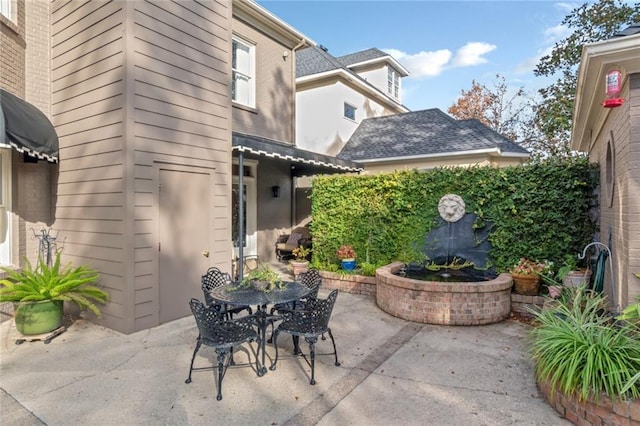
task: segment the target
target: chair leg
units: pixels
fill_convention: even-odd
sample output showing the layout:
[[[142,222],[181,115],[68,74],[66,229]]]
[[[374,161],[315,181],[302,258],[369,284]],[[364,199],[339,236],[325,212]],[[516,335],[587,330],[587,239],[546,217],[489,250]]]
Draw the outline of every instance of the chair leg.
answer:
[[[302,353],[299,346],[299,336],[292,335],[292,337],[294,348],[293,355],[301,355]]]
[[[339,361],[338,360],[337,351],[335,341],[331,331],[332,330],[328,328],[327,331],[332,341],[334,351],[335,359],[335,366],[339,366],[341,365]]]
[[[189,373],[188,377],[185,381],[186,384],[191,383],[191,374],[193,370],[193,366],[196,355],[201,345],[201,343],[199,337],[198,338],[197,343],[192,356]]]
[[[227,351],[223,349],[216,349],[218,365],[217,370],[218,370],[217,379],[217,388],[218,392],[216,398],[219,402],[222,398],[222,382],[224,375],[226,371],[225,358],[227,354]]]
[[[311,386],[316,384],[315,377],[315,345],[318,339],[318,338],[314,336],[315,337],[305,337],[305,341],[309,344],[310,357],[311,363],[311,378],[310,382]]]
[[[273,371],[274,369],[275,371],[278,359],[278,357],[279,353],[277,344],[277,340],[279,333],[279,329],[277,329],[273,332],[272,336],[273,342],[275,349],[275,356],[269,369]]]

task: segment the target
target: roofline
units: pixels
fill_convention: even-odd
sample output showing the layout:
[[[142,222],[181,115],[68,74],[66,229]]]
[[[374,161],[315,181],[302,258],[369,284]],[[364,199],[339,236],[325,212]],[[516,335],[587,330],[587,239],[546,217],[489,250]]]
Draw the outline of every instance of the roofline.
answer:
[[[521,158],[530,158],[530,154],[507,152],[502,152],[499,148],[494,148],[455,152],[449,152],[432,154],[408,156],[389,157],[370,159],[365,159],[351,160],[361,163],[387,162],[398,161],[416,160],[430,158],[438,158],[454,156],[465,156],[481,154],[497,154],[502,157]]]
[[[296,86],[306,83],[331,77],[337,77],[341,76],[348,81],[352,82],[357,86],[368,92],[373,94],[378,97],[382,97],[385,102],[394,106],[402,112],[410,112],[410,110],[402,104],[368,83],[362,80],[362,78],[356,75],[348,73],[345,69],[339,68],[330,71],[308,75],[303,77],[296,78]]]
[[[408,70],[403,66],[396,60],[392,56],[388,55],[363,61],[354,63],[347,65],[348,68],[356,67],[380,62],[391,62],[393,66],[403,74],[403,77],[406,77],[410,75]]]
[[[233,14],[236,8],[244,12],[251,17],[263,22],[278,31],[283,36],[297,42],[301,41],[310,46],[317,46],[316,42],[274,14],[253,0],[233,0],[232,5],[232,12]]]
[[[601,41],[583,46],[578,77],[573,116],[573,123],[571,135],[571,147],[576,150],[588,152],[601,131],[610,110],[602,107],[601,103],[605,98],[605,77],[607,72],[614,68],[619,68],[623,73],[623,85],[628,84],[628,74],[640,73],[640,33]]]

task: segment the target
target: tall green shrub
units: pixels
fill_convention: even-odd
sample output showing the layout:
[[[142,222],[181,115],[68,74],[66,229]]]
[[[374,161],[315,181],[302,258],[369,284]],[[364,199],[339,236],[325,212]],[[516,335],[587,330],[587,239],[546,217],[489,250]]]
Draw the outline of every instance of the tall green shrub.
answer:
[[[408,170],[372,175],[337,175],[316,177],[313,182],[312,201],[314,252],[314,262],[318,265],[336,263],[335,251],[342,244],[352,244],[359,255],[359,261],[381,265],[397,260],[405,262],[422,260],[422,252],[426,234],[438,224],[438,203],[443,194],[454,193],[460,195],[466,203],[466,212],[477,214],[476,227],[491,226],[489,239],[492,244],[489,261],[500,271],[506,270],[521,257],[559,262],[566,254],[579,253],[591,239],[595,231],[595,224],[589,219],[590,208],[595,204],[593,193],[598,181],[597,166],[576,158],[502,168],[474,166],[470,167],[438,168],[427,171]]]

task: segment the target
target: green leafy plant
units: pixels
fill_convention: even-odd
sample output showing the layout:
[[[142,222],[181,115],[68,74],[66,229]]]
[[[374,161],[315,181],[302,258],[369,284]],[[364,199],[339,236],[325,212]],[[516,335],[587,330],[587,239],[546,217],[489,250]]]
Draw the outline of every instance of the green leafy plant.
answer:
[[[299,246],[292,250],[293,257],[294,255],[294,260],[299,262],[303,262],[307,260],[307,258],[311,252],[311,249],[304,246]]]
[[[67,301],[76,303],[81,310],[88,309],[98,316],[101,316],[101,312],[96,303],[105,304],[109,299],[108,293],[93,284],[98,280],[99,276],[98,272],[88,266],[84,265],[73,267],[69,264],[65,266],[61,266],[60,252],[57,252],[52,266],[47,265],[40,256],[36,268],[26,259],[25,266],[22,270],[16,270],[4,267],[0,268],[7,274],[5,279],[0,280],[0,302],[14,302],[18,303],[42,301],[46,300],[55,301]]]
[[[256,287],[256,282],[261,282],[266,283],[264,287],[258,287],[267,293],[276,289],[281,289],[285,287],[285,285],[279,274],[275,271],[267,264],[262,264],[248,273],[237,286],[230,287],[231,290],[242,288]]]
[[[613,399],[620,398],[640,398],[640,383],[633,382],[634,376],[640,369],[640,335],[628,325],[614,323],[611,317],[606,314],[606,296],[589,290],[583,287],[565,289],[564,296],[556,300],[553,305],[538,312],[531,312],[536,316],[531,334],[535,372],[538,378],[548,382],[553,390],[557,390],[569,395],[577,395],[579,399],[596,398],[603,392]]]

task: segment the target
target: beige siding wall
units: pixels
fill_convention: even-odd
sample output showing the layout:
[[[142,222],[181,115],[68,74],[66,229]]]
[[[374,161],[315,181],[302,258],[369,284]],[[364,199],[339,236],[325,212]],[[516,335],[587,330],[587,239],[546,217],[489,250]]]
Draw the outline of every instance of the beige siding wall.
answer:
[[[265,137],[271,139],[284,142],[293,142],[293,121],[294,117],[293,102],[294,61],[292,52],[286,46],[234,17],[232,25],[233,32],[240,37],[255,44],[256,74],[256,108],[252,109],[235,105],[233,109],[233,130],[238,132]],[[287,59],[283,58],[283,51],[289,51]]]
[[[104,323],[119,330],[127,329],[128,303],[125,248],[131,244],[131,237],[126,234],[125,175],[125,64],[125,2],[86,2],[54,0],[52,7],[51,69],[53,122],[57,130],[60,146],[55,228],[60,232],[59,238],[64,240],[64,256],[75,264],[90,264],[101,272],[101,283],[111,295],[111,302],[102,309]]]
[[[625,307],[640,291],[639,280],[632,275],[640,270],[640,196],[640,75],[632,75],[626,85],[623,97],[628,100],[619,108],[611,109],[603,128],[598,135],[590,155],[591,160],[600,163],[601,198],[600,241],[610,246],[612,252],[613,268],[613,277],[615,281],[616,292],[614,296],[618,304]],[[607,183],[608,167],[614,182],[612,206],[609,205],[609,191]],[[612,167],[608,166],[606,157],[607,145],[612,139],[614,150]],[[605,292],[612,296],[609,270],[606,275]],[[635,88],[630,91],[630,86]]]
[[[202,167],[215,170],[214,245],[211,262],[228,270],[230,266],[230,110],[229,87],[230,5],[223,1],[188,2],[144,1],[93,2],[89,3],[54,1],[52,50],[53,101],[54,119],[61,141],[60,168],[56,226],[65,237],[65,252],[79,263],[87,262],[99,269],[112,300],[103,310],[105,325],[127,333],[159,324],[158,251],[158,164],[162,162]]]
[[[157,163],[181,164],[209,169],[214,176],[213,229],[202,231],[211,233],[212,240],[210,259],[211,265],[229,271],[231,258],[230,215],[231,156],[230,47],[230,2],[171,2],[134,2],[134,35],[132,42],[133,64],[133,133],[135,140],[134,162],[135,190],[134,210],[135,260],[135,330],[158,324],[158,299],[157,204],[157,170]]]

